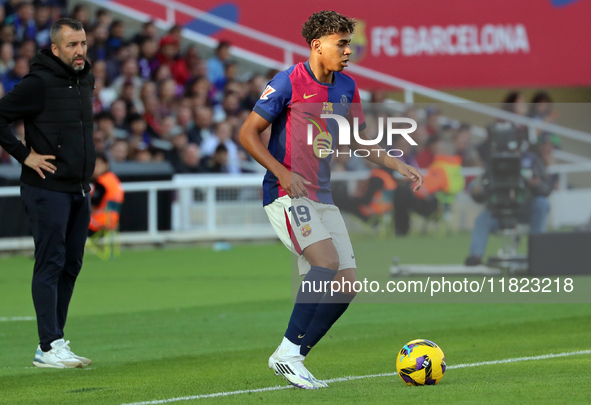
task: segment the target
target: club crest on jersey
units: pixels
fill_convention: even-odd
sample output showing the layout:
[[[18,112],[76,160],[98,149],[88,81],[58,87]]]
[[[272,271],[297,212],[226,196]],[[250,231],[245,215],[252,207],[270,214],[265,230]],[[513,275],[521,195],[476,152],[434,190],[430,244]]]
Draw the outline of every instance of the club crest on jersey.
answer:
[[[323,114],[331,114],[334,112],[333,109],[333,103],[329,102],[323,102],[322,113]]]
[[[309,236],[312,232],[312,230],[309,224],[307,224],[302,227],[301,228],[301,233],[303,237],[305,237]]]
[[[269,85],[267,85],[260,98],[260,99],[264,100],[268,100],[268,96],[273,93],[276,92],[276,89],[275,89]]]

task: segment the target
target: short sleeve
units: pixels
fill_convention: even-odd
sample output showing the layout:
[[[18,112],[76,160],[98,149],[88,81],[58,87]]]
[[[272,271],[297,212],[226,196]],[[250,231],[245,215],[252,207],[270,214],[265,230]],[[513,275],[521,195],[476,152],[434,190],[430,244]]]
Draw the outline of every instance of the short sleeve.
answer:
[[[362,105],[357,86],[355,86],[354,96],[350,107],[348,119],[352,127],[354,123],[353,118],[356,117],[358,118],[359,126],[359,131],[366,129],[366,124],[363,111]]]
[[[290,104],[292,96],[292,90],[291,81],[288,74],[285,72],[280,72],[268,83],[260,98],[256,103],[253,111],[257,113],[270,123],[272,123],[283,111]]]

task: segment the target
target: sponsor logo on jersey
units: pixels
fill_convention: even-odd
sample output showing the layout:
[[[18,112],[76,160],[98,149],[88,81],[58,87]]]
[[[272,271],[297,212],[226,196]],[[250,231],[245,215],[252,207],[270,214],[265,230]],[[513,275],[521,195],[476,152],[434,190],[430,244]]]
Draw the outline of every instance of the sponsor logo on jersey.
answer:
[[[323,121],[315,115],[306,112],[304,113],[309,116],[304,118],[314,124],[319,133],[314,138],[312,132],[313,132],[312,128],[308,128],[308,139],[311,140],[313,136],[313,141],[308,143],[312,145],[315,156],[321,159],[327,158],[331,153],[327,152],[332,150],[333,141],[333,137],[328,131]],[[332,103],[325,102],[323,105],[323,110],[325,107],[332,109]]]

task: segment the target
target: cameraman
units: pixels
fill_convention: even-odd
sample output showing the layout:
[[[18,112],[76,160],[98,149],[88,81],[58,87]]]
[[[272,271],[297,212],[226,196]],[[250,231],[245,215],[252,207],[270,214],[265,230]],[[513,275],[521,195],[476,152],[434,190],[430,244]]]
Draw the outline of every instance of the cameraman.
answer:
[[[546,166],[540,156],[527,149],[514,148],[516,154],[521,156],[521,172],[525,182],[526,205],[519,216],[518,223],[529,223],[531,234],[546,232],[546,222],[550,207],[548,197],[554,186],[553,181],[546,170]],[[479,214],[475,221],[471,237],[470,252],[465,262],[465,266],[475,266],[481,264],[488,240],[489,234],[499,229],[499,220],[493,216],[491,209],[487,208]],[[471,195],[476,202],[481,203],[488,201],[492,191],[488,187],[491,181],[490,165],[487,164],[485,174],[473,182],[470,188]],[[526,147],[525,141],[515,143]],[[489,130],[489,144],[491,141],[491,134]]]

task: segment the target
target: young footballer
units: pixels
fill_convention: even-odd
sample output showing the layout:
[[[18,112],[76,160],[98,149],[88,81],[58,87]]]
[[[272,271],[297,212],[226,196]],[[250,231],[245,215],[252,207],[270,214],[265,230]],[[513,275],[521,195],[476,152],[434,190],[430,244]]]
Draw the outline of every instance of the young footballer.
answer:
[[[298,257],[299,274],[304,276],[283,340],[268,362],[269,368],[295,386],[304,389],[316,389],[329,386],[324,382],[317,379],[302,365],[306,356],[345,311],[355,295],[351,287],[356,280],[356,263],[350,239],[339,209],[334,205],[330,190],[330,149],[337,150],[339,130],[335,119],[319,119],[322,114],[337,114],[348,119],[352,127],[357,121],[360,139],[369,139],[364,132],[365,122],[355,81],[341,72],[348,66],[351,50],[349,46],[356,22],[333,11],[323,11],[312,15],[303,27],[302,34],[311,48],[309,59],[277,74],[269,83],[240,131],[240,141],[250,155],[267,169],[263,184],[263,202],[270,221],[282,242]],[[422,185],[422,176],[416,169],[391,156],[374,144],[367,158],[373,162],[395,170],[415,182],[415,191]],[[327,293],[304,287],[304,283],[317,286],[334,280],[340,287]],[[265,147],[260,134],[272,124],[270,143]]]

